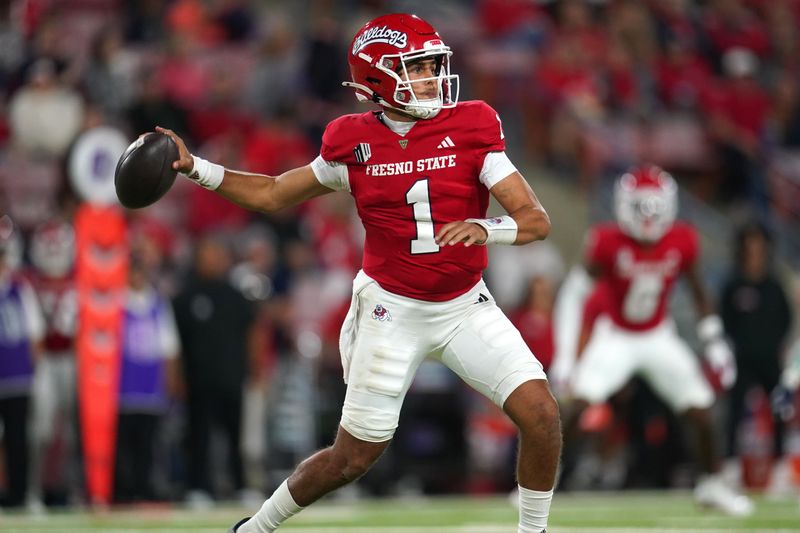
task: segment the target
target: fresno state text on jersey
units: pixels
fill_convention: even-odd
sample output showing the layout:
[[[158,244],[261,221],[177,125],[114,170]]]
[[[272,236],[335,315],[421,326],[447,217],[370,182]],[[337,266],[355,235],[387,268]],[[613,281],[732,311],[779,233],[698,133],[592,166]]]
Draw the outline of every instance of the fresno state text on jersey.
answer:
[[[693,226],[679,222],[674,224],[660,240],[651,244],[643,244],[623,233],[616,224],[604,224],[593,227],[587,238],[586,251],[587,263],[599,268],[608,294],[606,310],[614,322],[621,328],[636,331],[648,330],[660,324],[666,316],[669,295],[677,278],[697,260],[699,250],[697,234]]]
[[[487,153],[506,149],[500,122],[495,111],[483,101],[461,102],[453,109],[444,109],[435,118],[417,121],[405,136],[398,135],[381,122],[381,114],[372,112],[344,116],[330,123],[324,133],[321,155],[325,161],[346,164],[349,188],[366,231],[362,269],[386,290],[412,298],[431,301],[445,301],[464,293],[477,283],[487,263],[487,251],[483,246],[464,247],[461,243],[440,248],[433,239],[441,226],[449,222],[485,217],[489,201],[488,188],[478,180]]]

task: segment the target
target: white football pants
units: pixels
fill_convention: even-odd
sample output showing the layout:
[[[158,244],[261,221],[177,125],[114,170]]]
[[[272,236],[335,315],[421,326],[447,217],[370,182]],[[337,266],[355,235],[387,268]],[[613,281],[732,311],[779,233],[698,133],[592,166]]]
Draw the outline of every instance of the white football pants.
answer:
[[[362,271],[355,278],[352,304],[342,328],[340,344],[345,380],[348,384],[340,425],[356,438],[372,442],[382,442],[391,439],[397,426],[401,406],[419,365],[428,357],[439,360],[459,375],[466,383],[501,407],[515,389],[527,380],[546,379],[542,366],[526,345],[519,333],[499,308],[482,280],[466,293],[447,302],[427,302],[400,296],[384,290]]]
[[[704,408],[711,406],[714,400],[714,394],[703,373],[698,359],[686,343],[680,338],[672,321],[666,320],[654,329],[642,332],[622,330],[607,317],[601,317],[596,322],[589,341],[577,364],[572,385],[572,391],[575,397],[594,403],[603,402],[623,387],[634,374],[640,375],[675,412],[679,413],[693,407]]]

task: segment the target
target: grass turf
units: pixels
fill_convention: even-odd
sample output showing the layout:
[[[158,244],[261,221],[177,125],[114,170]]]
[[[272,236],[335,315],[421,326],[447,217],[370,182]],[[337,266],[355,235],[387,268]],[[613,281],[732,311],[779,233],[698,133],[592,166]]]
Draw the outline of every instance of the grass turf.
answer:
[[[800,504],[796,498],[774,499],[757,499],[757,510],[754,516],[743,519],[733,518],[695,507],[688,492],[623,492],[619,493],[581,493],[557,494],[552,508],[549,533],[657,532],[800,532]],[[465,498],[460,497],[350,501],[327,500],[316,504],[286,523],[280,531],[300,533],[369,532],[386,533],[516,533],[516,512],[503,497]],[[40,517],[7,513],[0,515],[0,530],[4,533],[67,533],[90,532],[119,533],[224,533],[231,524],[247,513],[238,507],[219,507],[210,511],[192,511],[178,507],[161,507],[117,509],[99,512],[54,512]]]

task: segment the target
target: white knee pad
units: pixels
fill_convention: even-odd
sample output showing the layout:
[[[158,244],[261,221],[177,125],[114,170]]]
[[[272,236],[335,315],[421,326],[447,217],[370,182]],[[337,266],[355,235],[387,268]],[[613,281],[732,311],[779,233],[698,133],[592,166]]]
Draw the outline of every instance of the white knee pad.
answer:
[[[342,413],[340,425],[355,438],[368,442],[383,442],[392,439],[398,425],[399,413],[382,410],[376,407],[367,407],[355,404],[351,401],[346,401]]]

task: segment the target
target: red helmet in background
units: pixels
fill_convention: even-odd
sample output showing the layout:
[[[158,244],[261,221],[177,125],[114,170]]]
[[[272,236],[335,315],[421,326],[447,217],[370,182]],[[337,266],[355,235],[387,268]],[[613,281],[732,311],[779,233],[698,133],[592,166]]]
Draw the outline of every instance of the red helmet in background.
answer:
[[[372,101],[386,107],[419,118],[433,118],[441,109],[454,107],[458,99],[458,75],[450,75],[450,48],[444,44],[436,30],[429,23],[413,14],[391,14],[379,17],[367,23],[356,33],[348,53],[348,61],[353,81],[342,84],[355,89],[357,98],[361,101]],[[414,61],[429,58],[437,61],[436,76],[408,81],[407,65]],[[439,88],[436,98],[421,100],[416,97],[412,87],[412,83],[425,83],[433,80]]]
[[[36,227],[31,237],[30,250],[30,255],[33,266],[43,275],[50,278],[61,278],[70,273],[73,267],[76,253],[75,246],[75,234],[72,225],[65,221],[54,219],[45,222]]]
[[[615,215],[620,228],[624,233],[641,242],[657,242],[669,231],[676,218],[678,210],[678,187],[671,175],[657,166],[648,165],[633,169],[621,176],[615,185],[614,198]]]

